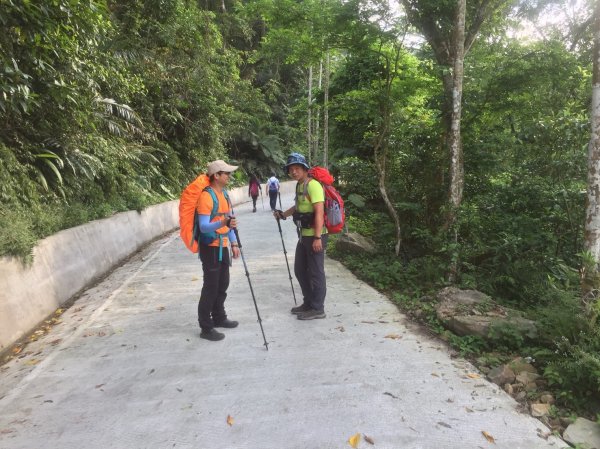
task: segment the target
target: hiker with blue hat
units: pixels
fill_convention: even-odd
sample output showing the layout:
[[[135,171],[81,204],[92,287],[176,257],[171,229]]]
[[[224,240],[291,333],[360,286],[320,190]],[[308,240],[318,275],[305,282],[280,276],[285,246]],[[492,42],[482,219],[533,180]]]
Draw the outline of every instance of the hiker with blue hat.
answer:
[[[288,156],[284,169],[290,177],[297,181],[294,206],[284,211],[276,210],[273,215],[278,220],[292,216],[299,232],[299,238],[295,253],[294,271],[301,288],[303,296],[303,303],[291,309],[291,313],[296,315],[299,320],[321,319],[326,317],[324,306],[326,291],[326,281],[324,267],[324,249],[327,243],[327,230],[324,224],[324,206],[325,196],[323,187],[317,180],[310,178],[308,174],[309,166],[304,156],[299,153],[293,153]]]

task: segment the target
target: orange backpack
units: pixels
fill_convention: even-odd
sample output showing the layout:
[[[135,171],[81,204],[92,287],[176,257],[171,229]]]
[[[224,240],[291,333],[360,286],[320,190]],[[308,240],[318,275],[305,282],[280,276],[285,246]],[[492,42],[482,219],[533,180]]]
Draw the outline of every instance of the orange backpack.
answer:
[[[210,184],[209,177],[205,174],[201,174],[183,190],[180,198],[179,211],[180,237],[188,249],[194,253],[198,253],[198,242],[195,237],[196,219],[196,210],[198,201],[203,190]]]

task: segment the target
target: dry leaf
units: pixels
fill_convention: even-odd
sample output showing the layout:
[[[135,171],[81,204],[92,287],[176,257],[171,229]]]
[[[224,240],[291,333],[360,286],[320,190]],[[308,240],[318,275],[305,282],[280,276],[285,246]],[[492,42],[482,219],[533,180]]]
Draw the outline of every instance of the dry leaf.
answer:
[[[59,344],[62,340],[63,339],[60,338],[56,339],[50,342],[51,345],[55,345]]]
[[[432,375],[430,376],[439,377],[440,377],[439,374],[438,374],[434,372],[430,374]]]
[[[100,384],[99,384],[94,387],[97,389],[98,389],[105,385],[104,383]]]
[[[389,334],[384,337],[384,338],[395,339],[401,339],[402,337],[401,335],[395,334]]]
[[[22,351],[23,347],[15,347],[14,349],[13,347],[12,353],[15,355],[19,354]]]
[[[340,331],[341,332],[345,332],[345,330],[344,326],[338,326],[340,327],[336,327],[335,329]]]
[[[375,443],[373,439],[365,434],[363,434],[363,436],[366,442],[372,445],[376,444]]]
[[[229,414],[226,421],[229,426],[232,426],[234,421],[233,419]]]
[[[158,312],[159,311],[161,311],[165,310],[165,307],[164,306],[161,306],[157,307]]]
[[[28,365],[35,365],[39,363],[41,361],[38,359],[31,359],[25,362]]]
[[[488,442],[495,444],[495,440],[488,432],[484,431],[482,431],[483,436],[488,440]]]
[[[194,281],[198,281],[199,279],[199,278],[194,276],[191,280]]]
[[[370,324],[375,324],[375,322],[374,321],[366,320],[362,320],[361,323]]]
[[[355,435],[351,436],[348,440],[348,442],[352,448],[357,448],[360,441],[360,437],[361,437],[360,433],[356,433]]]
[[[477,379],[481,377],[479,374],[473,373],[468,373],[467,376],[468,377],[473,379]]]

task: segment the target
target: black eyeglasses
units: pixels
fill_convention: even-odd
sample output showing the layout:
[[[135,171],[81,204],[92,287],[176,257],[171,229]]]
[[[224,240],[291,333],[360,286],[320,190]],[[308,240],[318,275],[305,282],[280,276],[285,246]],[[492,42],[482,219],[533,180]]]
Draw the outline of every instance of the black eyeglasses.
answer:
[[[224,174],[229,176],[230,174],[231,176],[231,172],[219,171],[218,174],[222,175]]]

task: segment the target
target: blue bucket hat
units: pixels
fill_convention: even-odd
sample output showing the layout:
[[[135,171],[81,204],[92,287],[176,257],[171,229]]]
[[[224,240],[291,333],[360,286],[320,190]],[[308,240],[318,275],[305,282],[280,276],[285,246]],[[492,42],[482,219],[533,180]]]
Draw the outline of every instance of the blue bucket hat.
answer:
[[[287,173],[289,166],[297,164],[300,165],[304,166],[307,170],[310,169],[310,168],[304,156],[299,153],[294,152],[289,155],[287,159],[286,166],[285,164],[284,168]]]

